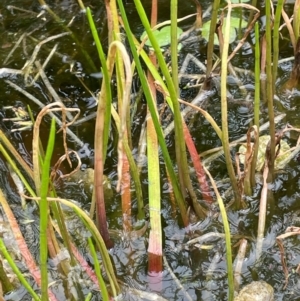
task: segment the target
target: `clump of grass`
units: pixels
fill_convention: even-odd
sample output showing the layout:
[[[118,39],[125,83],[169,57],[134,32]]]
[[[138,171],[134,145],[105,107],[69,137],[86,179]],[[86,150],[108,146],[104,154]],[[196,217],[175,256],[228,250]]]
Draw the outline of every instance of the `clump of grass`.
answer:
[[[55,128],[55,120],[52,119],[50,134],[48,144],[44,155],[42,150],[39,146],[39,127],[43,116],[50,111],[62,111],[66,113],[62,103],[56,103],[46,106],[38,116],[35,122],[33,140],[33,172],[28,172],[35,181],[35,188],[30,186],[20,170],[2,144],[0,150],[10,164],[12,168],[18,175],[28,191],[32,195],[26,197],[36,200],[40,210],[40,258],[39,269],[36,265],[35,261],[28,249],[12,213],[3,196],[0,202],[5,209],[6,214],[15,234],[18,238],[17,241],[20,249],[22,249],[26,259],[26,263],[36,281],[41,286],[41,300],[57,300],[48,287],[48,256],[54,257],[59,255],[61,250],[53,234],[53,221],[49,214],[52,213],[58,224],[59,228],[54,227],[57,232],[64,237],[64,242],[71,258],[69,265],[66,261],[61,261],[62,273],[67,276],[71,271],[70,265],[74,266],[77,265],[77,260],[82,264],[82,268],[93,278],[93,272],[87,269],[88,265],[85,261],[79,254],[72,242],[70,236],[66,231],[66,227],[64,223],[64,214],[59,204],[62,203],[73,208],[78,215],[84,220],[87,229],[93,236],[102,255],[102,261],[107,273],[109,279],[111,283],[112,295],[117,296],[120,292],[119,286],[116,280],[110,259],[102,238],[99,234],[93,223],[89,218],[82,210],[72,203],[56,197],[54,187],[50,177],[50,166],[51,158],[54,146]],[[12,145],[7,141],[2,132],[1,139],[6,148],[10,151],[12,155],[17,153]],[[13,262],[9,260],[13,269],[16,273],[22,283],[28,287],[23,277],[17,270]],[[105,288],[104,295],[108,294],[105,286],[96,280],[96,284]],[[63,123],[64,138],[66,138],[66,122]],[[31,289],[27,289],[36,301],[37,300]],[[27,166],[25,162],[21,161],[23,166]],[[1,253],[6,254],[3,247]],[[78,294],[82,294],[78,286]],[[64,114],[63,121],[66,119]],[[68,152],[66,156],[68,159]],[[69,110],[74,111],[74,109]]]
[[[258,142],[259,114],[259,33],[256,25],[256,57],[255,126],[249,130],[247,145],[248,150],[243,178],[245,190],[241,190],[233,167],[229,140],[227,96],[227,81],[229,62],[242,45],[259,15],[257,13],[240,42],[229,56],[229,33],[231,12],[234,7],[248,7],[247,5],[239,6],[228,5],[224,37],[220,26],[218,30],[220,39],[221,65],[221,95],[222,123],[221,128],[208,112],[185,102],[179,98],[177,22],[178,4],[176,0],[171,0],[171,74],[167,63],[157,39],[153,32],[156,25],[158,2],[153,1],[153,14],[151,25],[140,0],[134,0],[139,16],[154,50],[148,54],[134,36],[129,25],[123,1],[105,1],[109,25],[109,38],[108,53],[105,54],[93,20],[91,10],[87,8],[86,13],[102,67],[103,79],[99,95],[95,131],[95,158],[94,201],[96,209],[96,226],[87,214],[71,202],[57,197],[50,172],[55,133],[55,125],[54,118],[51,124],[49,140],[45,155],[39,142],[39,125],[43,114],[62,110],[62,127],[64,138],[67,134],[66,114],[72,112],[60,104],[45,107],[37,118],[34,129],[33,148],[33,171],[23,162],[4,136],[0,137],[15,159],[20,161],[28,176],[34,177],[35,187],[31,187],[15,164],[10,163],[26,187],[28,192],[37,203],[40,210],[41,277],[36,276],[41,278],[41,299],[53,298],[48,286],[48,274],[47,267],[48,255],[53,258],[61,253],[61,247],[55,236],[55,231],[63,237],[64,245],[70,256],[70,262],[62,261],[59,266],[67,277],[74,266],[87,264],[78,256],[65,224],[61,204],[72,207],[89,232],[88,243],[95,265],[95,273],[86,267],[86,272],[101,289],[103,299],[108,301],[111,296],[116,297],[121,291],[107,251],[113,244],[108,229],[103,186],[104,170],[112,121],[116,125],[118,136],[118,183],[117,188],[121,193],[123,216],[123,228],[125,232],[132,232],[134,218],[131,211],[132,183],[137,200],[138,220],[146,225],[143,196],[140,175],[132,152],[130,94],[133,74],[137,71],[148,106],[147,131],[147,154],[148,162],[147,173],[149,185],[148,191],[150,216],[149,263],[149,271],[161,272],[163,248],[162,239],[160,161],[165,165],[183,224],[189,233],[190,222],[188,205],[186,201],[187,195],[191,200],[191,206],[199,218],[205,217],[213,200],[208,182],[194,143],[180,110],[180,104],[187,105],[200,112],[212,126],[222,142],[229,176],[237,207],[243,207],[243,193],[250,195],[255,184],[255,158],[251,162],[250,157],[256,157],[257,143],[254,152],[251,148],[251,130],[256,129],[255,139]],[[155,96],[157,91],[161,92],[168,106],[173,113],[175,134],[175,143],[176,163],[172,160],[167,145],[167,141],[160,122]],[[213,179],[209,174],[210,182],[215,192],[216,199],[220,208],[226,236],[226,255],[229,289],[229,300],[233,300],[233,276],[230,231],[224,205]],[[207,77],[211,76],[214,33],[216,29],[217,16],[220,3],[216,0],[213,5],[213,10],[208,49]],[[196,169],[197,177],[202,194],[207,195],[205,208],[199,204],[195,188],[197,184],[191,182],[188,164],[190,159],[187,150]],[[272,99],[277,66],[275,61],[272,68],[270,59],[267,64],[268,105],[272,107]],[[270,156],[264,176],[262,207],[266,205],[267,175],[272,164],[272,138]],[[116,75],[118,107],[117,111],[112,105],[112,95],[111,80],[114,70]],[[121,41],[119,25],[123,23],[133,59],[132,64],[127,50]],[[265,211],[261,208],[258,239],[263,240]],[[275,28],[279,27],[279,19],[282,2],[277,7],[275,22]],[[274,57],[278,56],[278,36],[274,35]],[[14,162],[1,144],[0,149],[8,162]],[[44,67],[36,64],[39,71],[38,75],[45,79],[43,72]],[[20,279],[35,299],[36,297],[20,275]],[[272,137],[275,120],[270,111]],[[64,140],[65,153],[64,160],[69,158],[66,141]],[[105,269],[108,280],[104,280],[100,264]],[[148,77],[144,72],[141,61],[147,66]],[[97,250],[101,253],[102,262],[97,259]],[[269,31],[266,39],[269,46],[271,41]],[[53,12],[47,8],[49,14],[58,20]],[[122,16],[118,18],[117,2]],[[30,65],[35,64],[36,56],[31,59]],[[5,248],[0,244],[1,251],[5,254]],[[85,9],[84,4],[80,2],[81,9]],[[220,20],[224,20],[225,9]],[[51,215],[58,224],[54,225]],[[272,20],[267,12],[267,20]],[[78,295],[83,295],[78,287]],[[106,286],[107,281],[110,285],[110,290]]]

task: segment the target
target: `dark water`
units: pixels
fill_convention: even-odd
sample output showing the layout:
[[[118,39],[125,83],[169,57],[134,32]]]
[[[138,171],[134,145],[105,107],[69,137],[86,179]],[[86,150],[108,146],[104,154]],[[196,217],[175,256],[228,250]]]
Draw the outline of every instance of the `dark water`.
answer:
[[[261,260],[256,263],[255,254],[259,203],[262,184],[257,184],[253,196],[247,199],[248,209],[228,212],[233,245],[237,243],[242,235],[248,239],[248,248],[242,270],[242,286],[258,279],[264,280],[273,286],[275,290],[276,300],[300,300],[300,290],[299,275],[294,272],[300,261],[300,250],[296,236],[285,240],[287,264],[290,274],[288,286],[283,290],[284,277],[278,246],[274,240],[290,226],[299,226],[299,161],[296,156],[284,169],[277,174],[270,190],[265,237]],[[38,54],[38,59],[43,63],[54,44],[58,43],[57,51],[61,55],[53,57],[45,71],[53,87],[68,107],[81,108],[81,118],[95,112],[96,104],[91,94],[85,90],[77,78],[82,79],[95,96],[99,91],[101,80],[91,75],[101,68],[98,58],[84,15],[76,3],[71,1],[52,1],[50,5],[66,25],[74,16],[71,28],[79,42],[88,50],[94,65],[88,63],[80,48],[69,35],[43,45]],[[164,240],[164,255],[171,269],[193,300],[227,300],[227,281],[225,239],[213,237],[204,243],[209,248],[188,247],[186,243],[189,239],[178,221],[172,217],[172,209],[170,203],[166,176],[162,177],[162,216]],[[21,69],[32,53],[37,42],[26,37],[26,45],[21,44],[6,64],[2,64],[13,46],[23,33],[34,31],[31,36],[40,41],[49,36],[61,33],[63,27],[46,15],[37,16],[41,9],[37,1],[2,1],[0,3],[1,22],[0,27],[1,44],[0,53],[1,68]],[[30,106],[35,116],[41,108],[10,86],[4,81],[9,80],[33,95],[46,105],[53,100],[40,78],[33,86],[27,87],[22,76],[4,73],[0,79],[0,108],[1,128],[28,163],[31,161],[31,131],[11,132],[14,127],[13,122],[2,119],[14,117],[13,111],[4,109],[5,106]],[[147,254],[148,242],[146,237],[131,240],[122,235],[115,237],[116,246],[111,253],[119,279],[129,285],[143,291],[152,291],[155,281],[147,272]],[[234,140],[245,134],[251,122],[252,108],[245,100],[245,96],[234,82],[228,78],[228,89],[232,96],[229,106],[229,123],[230,139]],[[279,65],[275,105],[276,114],[286,113],[286,118],[277,125],[278,130],[283,128],[287,122],[296,127],[299,125],[299,92],[288,96],[281,88],[292,68],[292,61]],[[21,228],[32,252],[37,253],[38,230],[34,223],[30,227],[21,221],[28,219],[38,220],[35,215],[23,217],[19,207],[18,195],[14,186],[9,178],[9,173],[5,164],[1,160],[1,187],[6,193],[14,211],[21,224]],[[70,138],[68,147],[79,152],[84,168],[93,167],[94,119],[72,128],[83,144],[79,145]],[[199,153],[221,145],[219,139],[206,120],[197,114],[187,119]],[[176,283],[166,265],[162,277],[162,286],[159,294],[168,300],[188,300],[182,290]],[[218,206],[214,205],[211,216],[193,225],[194,235],[197,236],[212,232],[224,233],[222,222],[218,214]],[[58,192],[60,196],[73,199],[79,202],[85,210],[89,208],[90,195],[75,183],[64,183]],[[117,136],[115,130],[112,126],[109,149],[105,172],[114,188],[117,180],[116,167],[117,161],[116,146]],[[115,193],[115,197],[107,205],[109,228],[122,231],[122,211],[120,207],[120,196]],[[206,41],[196,40],[183,46],[179,59],[180,67],[189,52],[204,64],[206,57]],[[98,1],[89,1],[84,4],[92,8],[103,46],[107,44],[105,10]],[[232,61],[235,66],[253,71],[254,63],[252,38],[248,38],[248,43]],[[214,86],[215,93],[203,105],[219,124],[221,123],[220,98],[218,92],[218,87]],[[142,101],[134,118],[133,132],[134,150],[136,154],[140,130],[145,117],[145,103]],[[219,181],[227,177],[225,162],[222,156],[212,162],[210,169],[214,178]],[[132,1],[124,1],[128,10],[129,18],[135,33],[140,36],[143,29],[136,15]],[[184,89],[187,83],[196,83],[183,77],[180,86],[182,99],[191,100],[197,95],[199,88]],[[251,101],[255,90],[253,77],[248,73],[241,73],[241,80]],[[169,1],[159,1],[159,21],[169,20]],[[184,1],[180,3],[179,18],[195,12],[193,2]],[[84,253],[85,245],[80,238],[76,218],[68,224]],[[18,289],[16,293],[5,297],[6,300],[30,300],[24,289]],[[284,42],[280,53],[282,59],[293,55],[289,42]],[[188,66],[186,73],[193,74],[204,73],[192,61]],[[53,161],[64,153],[61,141],[58,137]],[[47,137],[50,118],[46,119],[42,127],[42,137]],[[57,296],[64,300],[62,285],[58,283],[55,287]],[[143,191],[147,202],[146,165],[144,167]],[[185,31],[193,25],[193,17],[180,25]],[[169,135],[168,144],[171,154],[174,144],[173,133]],[[125,300],[141,300],[143,297],[133,297],[132,293],[125,296]],[[219,184],[219,188],[222,194],[229,187],[228,183]],[[7,5],[25,8],[34,14],[13,9]],[[283,138],[291,145],[295,144],[295,136]],[[262,106],[262,122],[266,121],[266,108]],[[136,200],[133,191],[133,212],[136,213]],[[150,1],[144,1],[146,9],[150,12]],[[233,246],[233,256],[237,256],[238,246]],[[203,1],[202,5],[205,12],[209,4]],[[100,300],[96,292],[92,300]],[[56,272],[54,268],[51,275],[55,280]],[[286,5],[287,12],[291,11],[291,5]],[[262,27],[264,23],[263,16],[259,21]],[[138,91],[138,80],[135,78],[135,86]],[[62,166],[63,172],[68,170],[68,166]],[[200,202],[202,198],[198,190]]]

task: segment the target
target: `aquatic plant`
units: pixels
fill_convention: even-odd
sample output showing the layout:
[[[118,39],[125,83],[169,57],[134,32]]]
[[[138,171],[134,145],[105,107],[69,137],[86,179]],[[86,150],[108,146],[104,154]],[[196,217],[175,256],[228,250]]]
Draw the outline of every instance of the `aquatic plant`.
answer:
[[[114,147],[118,180],[116,186],[121,201],[123,237],[143,235],[149,229],[148,252],[148,276],[154,276],[160,285],[163,265],[167,266],[187,300],[192,300],[172,271],[164,254],[161,195],[164,183],[168,185],[173,213],[178,211],[180,216],[178,220],[185,229],[186,237],[192,233],[191,216],[195,216],[197,221],[210,217],[213,202],[217,204],[221,215],[224,233],[217,233],[221,238],[225,237],[228,290],[228,300],[233,300],[234,286],[232,238],[226,210],[245,208],[245,195],[250,197],[257,186],[255,178],[257,162],[261,159],[259,154],[263,154],[262,170],[263,176],[256,249],[257,261],[261,254],[265,228],[268,182],[272,180],[272,169],[280,148],[284,145],[281,140],[285,132],[298,129],[286,128],[275,136],[275,124],[280,119],[274,117],[273,100],[279,53],[279,38],[278,31],[284,2],[278,1],[273,30],[270,5],[266,4],[266,37],[260,42],[259,24],[255,24],[255,78],[254,125],[249,128],[247,135],[235,143],[230,140],[228,113],[228,74],[235,74],[231,62],[248,37],[259,15],[258,9],[245,3],[233,4],[229,1],[227,6],[221,10],[219,1],[214,1],[211,21],[202,25],[201,6],[195,1],[198,15],[192,29],[196,31],[202,28],[202,35],[207,41],[207,65],[198,63],[206,74],[206,79],[196,98],[190,103],[180,98],[179,88],[182,70],[178,70],[178,58],[184,34],[178,24],[188,17],[178,19],[178,0],[172,0],[170,8],[171,20],[157,24],[157,13],[160,2],[153,0],[150,22],[140,0],[134,0],[136,11],[146,32],[140,36],[134,35],[122,0],[104,1],[107,19],[108,43],[104,45],[93,19],[93,9],[85,8],[83,1],[78,1],[80,8],[85,12],[101,66],[102,83],[98,86],[100,91],[97,97],[97,107],[94,137],[94,166],[93,193],[89,216],[75,203],[57,196],[55,175],[64,161],[71,162],[70,155],[77,153],[68,151],[66,136],[71,135],[80,146],[84,144],[69,128],[74,122],[72,115],[79,110],[66,108],[45,74],[44,69],[57,52],[58,43],[51,49],[48,58],[41,64],[36,60],[42,46],[46,47],[48,42],[70,35],[83,55],[90,69],[97,70],[86,49],[74,34],[44,2],[40,0],[48,14],[61,25],[65,32],[45,38],[37,44],[22,70],[5,70],[14,74],[23,75],[26,85],[33,85],[40,78],[56,103],[45,106],[35,98],[9,80],[4,81],[40,106],[42,110],[36,118],[31,114],[34,124],[32,168],[23,160],[4,134],[0,132],[0,150],[10,168],[12,177],[26,187],[28,199],[39,208],[40,261],[39,269],[24,240],[18,238],[19,247],[25,252],[27,259],[26,263],[41,289],[41,297],[34,292],[9,255],[4,244],[0,241],[0,251],[10,263],[13,270],[35,300],[56,300],[49,286],[48,260],[57,258],[67,249],[68,258],[59,259],[60,277],[69,279],[77,293],[69,292],[73,299],[90,298],[90,292],[85,296],[78,282],[71,280],[78,267],[91,278],[95,286],[101,290],[102,299],[122,298],[120,286],[107,250],[113,247],[114,243],[111,234],[116,229],[109,229],[103,184],[105,164],[109,158],[108,147],[112,136],[118,140]],[[212,127],[222,144],[219,154],[224,153],[231,188],[222,195],[208,169],[208,159],[200,158],[194,139],[186,122],[186,115],[192,111],[199,112]],[[130,107],[134,73],[138,74],[140,94],[144,94],[147,104],[147,115],[141,140],[145,141],[146,146],[140,156],[147,155],[148,165],[142,165],[144,175],[140,173],[141,166],[136,158],[134,141],[131,136],[134,110]],[[93,262],[94,272],[74,246],[66,221],[65,206],[71,208],[76,214],[77,221],[86,229],[85,242]],[[211,79],[218,79],[220,86],[221,125],[205,108],[198,107],[200,99],[205,99],[210,91],[205,91]],[[266,142],[264,148],[260,134],[263,130],[259,124],[260,95],[265,83],[260,80],[260,69],[266,70],[267,99],[271,142]],[[64,154],[54,166],[52,163],[56,124],[62,129]],[[20,233],[4,194],[0,194],[1,203],[16,234]],[[172,123],[165,128],[162,112],[156,100],[157,94],[163,98],[165,109],[171,111]],[[46,124],[50,133],[45,153],[40,141],[39,124]],[[243,18],[232,17],[233,9],[254,11],[247,26]],[[246,140],[245,146],[240,148],[234,163],[232,147]],[[174,130],[174,150],[168,146],[168,135]],[[299,28],[295,19],[292,39],[295,43]],[[237,41],[236,29],[240,26],[245,29],[242,37]],[[284,159],[282,166],[295,154],[298,144]],[[51,116],[51,125],[41,121],[45,114]],[[142,180],[147,177],[147,192],[142,190]],[[266,64],[260,67],[260,58],[267,56]],[[136,209],[132,210],[132,198],[137,198]],[[185,247],[190,248],[195,243],[189,240]],[[161,182],[166,168],[166,183]],[[231,51],[230,44],[234,41],[238,42]],[[25,200],[25,192],[20,188],[19,192]],[[26,203],[23,199],[22,206],[26,213]],[[61,117],[55,116],[55,112],[61,112]],[[81,80],[83,87],[88,91],[85,83]],[[96,210],[96,220],[94,224],[93,217]],[[146,219],[148,206],[149,222]],[[217,33],[218,44],[214,41]],[[117,99],[113,105],[113,96]],[[239,78],[233,75],[238,83]]]
[[[37,283],[41,285],[41,300],[56,299],[52,293],[48,288],[48,253],[53,258],[62,252],[56,239],[52,234],[54,225],[52,219],[49,215],[50,212],[55,216],[58,227],[54,229],[64,237],[64,242],[71,260],[71,265],[75,267],[77,259],[82,265],[84,269],[88,267],[85,261],[76,249],[70,240],[70,236],[66,231],[64,215],[58,203],[62,203],[73,208],[80,218],[85,221],[86,229],[90,229],[92,235],[97,243],[98,250],[101,250],[103,262],[109,276],[109,279],[114,282],[115,278],[113,274],[112,266],[101,236],[97,232],[93,223],[83,211],[75,205],[68,201],[56,197],[55,190],[53,183],[53,173],[50,173],[50,163],[54,145],[55,129],[55,120],[52,118],[52,123],[49,140],[45,155],[43,157],[43,151],[40,147],[39,136],[39,128],[42,117],[50,111],[63,111],[65,115],[67,110],[63,108],[61,103],[54,103],[45,107],[38,116],[34,125],[33,148],[33,173],[28,167],[24,160],[20,159],[19,163],[28,171],[28,175],[35,179],[35,188],[31,188],[27,180],[1,143],[1,151],[22,182],[31,196],[26,198],[37,200],[40,210],[40,264],[41,274],[25,243],[21,238],[22,236],[15,221],[13,229],[19,238],[17,241],[19,245],[20,249],[27,252],[26,258],[28,259],[27,263]],[[1,141],[10,152],[18,157],[17,152],[1,132]],[[13,223],[13,215],[6,203],[4,195],[1,199],[1,204],[6,210],[10,223]],[[68,275],[71,268],[67,262],[62,260],[60,264],[65,274]],[[113,295],[119,294],[117,281],[112,285]],[[66,126],[63,124],[64,137],[66,137]],[[86,272],[93,277],[93,273],[87,268]],[[65,158],[69,159],[69,153],[67,149]],[[24,280],[21,275],[20,279],[24,284]],[[77,111],[77,109],[69,109],[69,111]],[[63,120],[67,117],[64,115]],[[3,249],[4,254],[6,249]]]

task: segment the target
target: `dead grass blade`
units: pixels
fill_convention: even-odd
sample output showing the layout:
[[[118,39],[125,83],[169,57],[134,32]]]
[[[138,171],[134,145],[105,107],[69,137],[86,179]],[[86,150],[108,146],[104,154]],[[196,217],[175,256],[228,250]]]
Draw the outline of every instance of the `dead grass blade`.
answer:
[[[285,285],[283,289],[285,289],[288,283],[288,280],[289,274],[286,262],[285,253],[283,242],[283,239],[296,235],[299,235],[300,233],[300,228],[298,227],[288,227],[285,233],[280,235],[277,238],[276,236],[276,241],[280,250],[281,260],[283,270],[285,278]]]

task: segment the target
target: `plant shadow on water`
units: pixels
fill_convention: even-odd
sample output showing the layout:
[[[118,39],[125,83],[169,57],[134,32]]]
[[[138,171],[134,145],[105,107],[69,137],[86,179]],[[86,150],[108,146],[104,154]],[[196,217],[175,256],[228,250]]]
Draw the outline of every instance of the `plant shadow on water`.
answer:
[[[118,181],[117,127],[113,122],[109,135],[104,172],[109,182],[105,196],[107,219],[110,234],[115,244],[110,253],[117,277],[122,286],[123,300],[228,300],[228,281],[223,221],[217,203],[212,204],[206,217],[200,220],[190,211],[191,231],[187,234],[172,196],[164,159],[160,158],[161,214],[163,234],[163,271],[160,277],[152,277],[148,272],[149,222],[128,231],[121,205],[121,194],[115,191]],[[288,164],[276,172],[274,181],[269,186],[270,193],[268,203],[264,239],[260,259],[256,260],[256,243],[259,206],[263,184],[262,176],[258,175],[252,195],[246,197],[247,208],[238,210],[226,209],[230,227],[233,258],[237,257],[242,238],[248,241],[240,274],[239,286],[243,286],[253,281],[263,280],[274,287],[275,300],[300,300],[300,284],[297,266],[300,262],[300,248],[296,236],[285,238],[283,242],[289,278],[286,288],[280,250],[276,238],[285,232],[287,227],[299,227],[300,161],[296,154]],[[62,30],[61,24],[52,20],[36,1],[5,1],[0,2],[2,46],[0,52],[0,92],[1,98],[0,107],[1,129],[26,162],[32,167],[32,131],[15,131],[18,127],[11,118],[17,117],[16,108],[29,106],[35,118],[41,108],[15,89],[8,81],[17,85],[40,100],[44,105],[53,102],[53,96],[41,78],[29,85],[35,74],[12,72],[4,68],[21,70],[39,42],[50,36],[61,34]],[[94,140],[95,118],[96,100],[103,74],[99,73],[98,56],[86,18],[75,1],[55,2],[51,4],[52,10],[66,23],[71,20],[70,28],[86,51],[93,59],[95,65],[89,63],[81,49],[68,34],[41,46],[35,59],[43,63],[56,43],[58,44],[54,55],[45,69],[46,74],[58,96],[68,108],[79,108],[81,112],[80,118],[87,117],[86,121],[71,128],[79,140],[68,138],[68,148],[75,150],[82,162],[81,169],[86,170],[94,167]],[[253,120],[254,71],[254,34],[251,33],[243,47],[233,59],[233,65],[237,67],[239,82],[232,76],[227,77],[228,99],[228,129],[231,142],[245,135]],[[205,117],[190,111],[185,119],[199,154],[203,154],[204,162],[211,172],[224,199],[231,200],[225,156],[221,154],[213,160],[207,159],[206,152],[223,145],[216,132]],[[39,218],[37,206],[31,201],[27,203],[27,209],[23,212],[17,188],[5,159],[1,156],[0,164],[1,172],[0,185],[19,224],[28,248],[39,263]],[[194,31],[182,44],[178,60],[179,68],[187,64],[183,73],[179,73],[180,98],[187,101],[196,99],[206,71],[199,62],[205,62],[207,40],[199,38],[199,33]],[[284,86],[293,67],[291,60],[279,64],[274,105],[277,116],[284,112],[287,116],[276,124],[276,129],[283,129],[286,123],[299,128],[299,91],[295,90],[287,96]],[[75,299],[76,293],[70,297],[67,291],[80,282],[82,296],[77,296],[78,300],[92,291],[92,300],[103,300],[97,289],[79,267],[74,267],[66,279],[61,278],[55,260],[64,260],[56,258],[48,262],[48,272],[54,282],[51,286],[58,300]],[[79,178],[61,179],[54,181],[58,197],[70,200],[86,211],[90,211],[93,181],[80,174]],[[75,244],[86,260],[93,268],[96,263],[89,251],[87,239],[90,235],[85,226],[71,208],[62,205],[68,230]],[[197,105],[206,110],[219,125],[223,121],[220,103],[221,87],[218,66],[210,83],[209,93]],[[147,113],[146,103],[143,99],[136,103],[132,102],[130,110],[135,112],[132,128],[132,155],[138,161],[140,137]],[[1,237],[23,273],[29,273],[1,209]],[[97,1],[90,1],[84,5],[92,7],[102,45],[108,44],[105,6]],[[148,176],[146,159],[142,159],[140,175],[147,220],[152,209],[148,204]],[[140,37],[144,30],[131,1],[126,2],[130,24],[136,37]],[[166,104],[162,93],[158,93],[158,104],[162,127],[166,129],[172,120],[170,108]],[[32,300],[22,285],[5,295],[4,300]],[[61,132],[57,136],[52,161],[53,165],[65,153]],[[193,1],[180,3],[179,19],[195,12]],[[159,12],[159,23],[169,19],[170,1],[162,1]],[[132,184],[132,225],[138,224],[138,201]],[[46,146],[51,121],[47,116],[41,126],[41,141]],[[175,163],[175,135],[172,130],[165,140],[171,156]],[[192,183],[201,204],[206,206],[200,191],[194,169],[190,166]],[[131,92],[136,100],[141,94],[140,81],[135,74]],[[283,139],[291,145],[295,145],[298,138],[293,132],[288,132]],[[293,56],[293,49],[287,45],[280,53],[280,59]],[[25,31],[27,35],[10,58],[6,57]],[[261,104],[261,124],[267,122],[267,104]],[[179,24],[185,33],[193,24],[190,18]],[[67,164],[62,164],[56,174],[65,174],[71,171]],[[112,78],[113,95],[117,94],[117,78]],[[39,292],[39,288],[31,277],[27,277],[34,290]],[[238,151],[238,146],[232,146],[232,157]],[[150,1],[144,1],[146,9],[150,11]],[[208,4],[202,1],[203,9],[209,9]],[[72,163],[76,166],[76,156],[71,156]],[[104,280],[108,283],[109,275],[104,274]],[[264,26],[264,16],[258,20]],[[290,3],[286,12],[293,11]],[[117,100],[113,99],[113,106],[117,106]],[[165,54],[166,60],[170,60],[170,55]],[[181,103],[181,111],[187,107]],[[209,13],[204,21],[211,17]],[[124,42],[129,50],[126,38]],[[11,280],[13,272],[9,270]],[[64,239],[59,238],[60,245]]]

